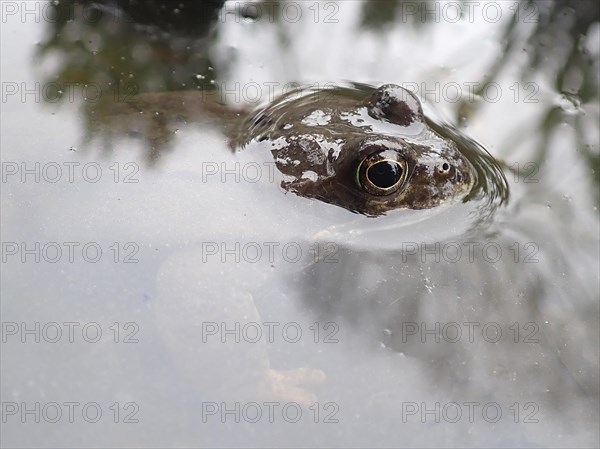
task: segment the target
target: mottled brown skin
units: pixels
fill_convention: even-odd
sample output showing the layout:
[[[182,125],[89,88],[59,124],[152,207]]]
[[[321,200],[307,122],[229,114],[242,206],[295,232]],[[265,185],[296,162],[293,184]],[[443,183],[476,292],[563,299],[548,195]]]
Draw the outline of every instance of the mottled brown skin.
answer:
[[[242,125],[240,137],[236,143],[248,151],[255,145],[266,146],[272,152],[277,167],[286,177],[281,187],[305,197],[314,198],[369,216],[378,216],[397,209],[428,209],[448,202],[460,200],[468,194],[476,181],[476,171],[452,140],[443,138],[427,126],[420,103],[413,94],[395,85],[385,85],[376,89],[364,86],[326,90],[314,90],[307,93],[291,92],[249,116]],[[405,164],[406,173],[399,189],[392,193],[375,195],[366,191],[357,180],[357,171],[361,162],[371,153],[392,149]]]

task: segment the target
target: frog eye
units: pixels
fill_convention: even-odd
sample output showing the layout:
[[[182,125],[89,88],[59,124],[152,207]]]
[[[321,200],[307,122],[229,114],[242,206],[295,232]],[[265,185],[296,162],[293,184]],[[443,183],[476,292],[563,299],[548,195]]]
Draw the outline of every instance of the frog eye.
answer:
[[[371,194],[381,196],[390,194],[396,191],[403,185],[407,172],[407,166],[406,161],[402,158],[398,152],[391,150],[384,150],[370,154],[361,161],[356,170],[356,181],[359,187]]]

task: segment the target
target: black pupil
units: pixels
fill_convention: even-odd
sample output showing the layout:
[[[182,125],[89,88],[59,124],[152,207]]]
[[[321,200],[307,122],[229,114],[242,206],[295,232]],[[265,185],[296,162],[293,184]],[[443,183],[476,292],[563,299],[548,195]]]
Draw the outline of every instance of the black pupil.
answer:
[[[384,189],[389,188],[398,183],[402,175],[402,169],[399,163],[391,161],[382,161],[374,164],[368,169],[367,176],[370,182],[375,186]]]

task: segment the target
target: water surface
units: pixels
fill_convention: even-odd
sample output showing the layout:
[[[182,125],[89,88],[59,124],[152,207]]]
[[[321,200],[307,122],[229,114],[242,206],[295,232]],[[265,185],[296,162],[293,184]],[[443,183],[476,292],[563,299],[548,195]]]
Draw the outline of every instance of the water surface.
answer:
[[[84,17],[72,4],[60,2],[23,17],[3,3],[2,50],[2,271],[2,361],[3,443],[8,446],[119,447],[309,446],[434,447],[598,447],[598,429],[598,115],[598,8],[592,3],[541,2],[520,10],[516,21],[512,2],[492,3],[501,13],[497,22],[477,10],[457,21],[442,3],[428,17],[420,15],[427,2],[283,2],[268,15],[228,1],[218,19],[187,4],[161,14],[105,8]],[[219,119],[220,111],[201,112],[209,95],[241,114],[296,86],[343,86],[350,82],[372,85],[391,83],[414,89],[435,129],[464,147],[484,148],[499,164],[495,175],[507,185],[489,182],[491,161],[480,160],[480,187],[470,200],[444,207],[373,218],[284,191],[270,152],[231,151],[226,130],[237,125],[235,114]],[[201,107],[182,107],[182,114],[165,116],[163,110],[136,100],[139,94],[194,91]],[[97,422],[77,411],[71,424],[64,402],[97,403],[103,414]],[[40,423],[20,410],[40,403]],[[120,112],[125,106],[145,118],[133,122]],[[61,406],[62,418],[52,422],[54,401]],[[278,403],[271,423],[265,401]],[[103,334],[95,344],[92,332],[99,327]],[[53,343],[55,327],[57,323],[63,335]],[[71,343],[67,323],[76,323]]]

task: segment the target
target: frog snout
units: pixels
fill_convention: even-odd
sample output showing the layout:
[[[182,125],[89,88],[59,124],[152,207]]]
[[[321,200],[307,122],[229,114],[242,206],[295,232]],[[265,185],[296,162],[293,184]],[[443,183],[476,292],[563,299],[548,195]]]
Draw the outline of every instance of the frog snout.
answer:
[[[455,185],[465,185],[465,189],[473,184],[473,169],[470,163],[466,160],[461,159],[461,160],[454,162],[443,160],[436,164],[436,168],[435,169],[438,179],[441,178],[442,182],[449,182]]]

